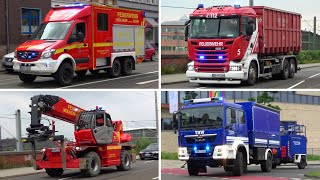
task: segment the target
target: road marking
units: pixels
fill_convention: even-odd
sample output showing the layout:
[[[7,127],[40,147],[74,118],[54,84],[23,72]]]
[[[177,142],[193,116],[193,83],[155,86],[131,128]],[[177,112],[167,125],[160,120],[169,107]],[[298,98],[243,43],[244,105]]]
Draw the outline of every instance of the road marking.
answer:
[[[306,79],[311,79],[312,78],[320,75],[320,73],[316,74],[312,76],[311,76],[308,78]]]
[[[73,176],[59,179],[57,180],[63,180],[73,178],[83,176],[81,175],[76,175],[78,176]]]
[[[158,81],[158,79],[153,80],[147,81],[136,83],[138,85],[142,85],[154,82]]]
[[[59,88],[57,89],[65,89],[75,87],[87,85],[99,83],[104,82],[112,81],[122,79],[134,77],[140,76],[148,74],[152,74],[160,72],[158,71],[153,71],[151,72],[150,72],[139,74],[129,76],[125,76],[116,78],[103,80],[91,82],[80,84],[73,85]]]
[[[145,163],[153,162],[153,160],[148,161],[144,162]]]
[[[159,179],[159,177],[155,177],[151,179],[154,179],[152,180]]]
[[[195,88],[198,89],[206,89],[208,87],[198,87],[200,88]]]
[[[290,178],[290,180],[301,180],[301,178]]]
[[[288,89],[292,89],[296,87],[305,82],[305,80],[304,80],[300,82],[288,88]]]

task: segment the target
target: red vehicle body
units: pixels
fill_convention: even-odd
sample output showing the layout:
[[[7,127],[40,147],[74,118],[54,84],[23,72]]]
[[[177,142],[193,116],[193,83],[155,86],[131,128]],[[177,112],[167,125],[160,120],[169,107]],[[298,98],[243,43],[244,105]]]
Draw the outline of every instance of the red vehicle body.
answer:
[[[145,55],[145,59],[153,61],[155,60],[156,51],[154,47],[149,43],[146,43]]]
[[[120,75],[130,75],[135,68],[135,64],[143,61],[144,57],[145,29],[145,15],[144,11],[125,9],[111,6],[107,6],[79,4],[70,5],[55,7],[48,13],[41,26],[35,32],[28,41],[20,45],[16,50],[14,65],[14,70],[20,73],[20,79],[24,82],[33,82],[37,76],[53,76],[59,84],[63,86],[71,84],[75,73],[80,76],[85,75],[88,69],[93,74],[97,73],[101,70],[106,70],[113,77],[117,77]]]
[[[123,144],[131,141],[132,137],[128,134],[123,133],[123,126],[122,121],[112,121],[110,115],[98,108],[96,110],[86,111],[83,109],[65,101],[64,99],[56,96],[46,95],[39,95],[31,98],[32,102],[31,117],[31,125],[27,130],[29,133],[28,137],[21,140],[24,142],[31,142],[33,146],[35,165],[35,169],[46,169],[47,174],[51,176],[60,176],[65,169],[80,169],[85,176],[97,176],[100,172],[101,167],[117,166],[118,170],[127,170],[131,168],[132,163],[135,159],[135,155],[130,154],[131,146]],[[48,116],[56,118],[70,123],[75,124],[75,129],[74,134],[76,142],[64,143],[64,136],[55,135],[55,126],[53,120],[52,129],[40,123],[42,113]],[[48,148],[41,150],[43,154],[40,159],[36,159],[35,150],[35,141],[45,141],[48,140],[54,140],[56,147]]]
[[[216,6],[207,8],[200,5],[190,16],[190,20],[186,22],[186,39],[188,42],[188,57],[190,61],[186,74],[190,82],[202,84],[240,84],[242,81],[249,85],[254,85],[259,77],[271,77],[284,79],[293,78],[297,70],[298,63],[295,55],[297,55],[301,49],[301,15],[299,14],[261,6],[244,7],[236,6]]]

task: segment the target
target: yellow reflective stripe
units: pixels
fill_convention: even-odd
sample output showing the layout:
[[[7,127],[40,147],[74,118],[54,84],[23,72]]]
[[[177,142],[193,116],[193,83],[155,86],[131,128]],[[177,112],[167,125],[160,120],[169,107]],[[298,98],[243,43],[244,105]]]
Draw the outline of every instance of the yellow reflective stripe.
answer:
[[[88,44],[84,45],[86,44],[80,43],[82,44],[75,44],[67,46],[64,47],[56,50],[55,54],[59,54],[64,52],[66,50],[71,50],[77,48],[88,48]]]
[[[134,42],[115,42],[113,43],[109,42],[107,43],[94,43],[94,47],[102,47],[117,46],[134,46]]]
[[[107,146],[107,150],[120,150],[122,147],[123,146]]]
[[[94,47],[101,47],[112,46],[112,43],[108,42],[109,43],[94,43]]]

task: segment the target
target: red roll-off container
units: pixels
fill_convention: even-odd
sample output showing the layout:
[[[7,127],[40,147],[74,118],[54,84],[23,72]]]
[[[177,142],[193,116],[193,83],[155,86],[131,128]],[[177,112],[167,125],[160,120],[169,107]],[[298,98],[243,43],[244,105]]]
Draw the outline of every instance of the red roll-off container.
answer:
[[[255,10],[258,17],[259,25],[259,54],[264,55],[287,54],[291,52],[295,52],[298,53],[301,49],[301,14],[285,11],[263,6],[253,6],[252,8]]]

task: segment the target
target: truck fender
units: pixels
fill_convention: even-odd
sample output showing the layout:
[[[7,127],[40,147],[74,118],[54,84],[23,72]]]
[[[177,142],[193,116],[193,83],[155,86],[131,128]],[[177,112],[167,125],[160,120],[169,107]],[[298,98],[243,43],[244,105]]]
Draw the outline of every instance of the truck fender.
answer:
[[[293,155],[294,159],[294,163],[300,163],[301,159],[302,156],[306,156],[306,154],[295,154]]]
[[[75,71],[76,67],[76,64],[74,58],[69,54],[65,53],[61,55],[60,55],[56,61],[57,61],[57,63],[55,67],[54,72],[56,72],[59,68],[62,63],[67,59],[70,59],[72,63],[72,65]]]
[[[244,143],[244,141],[242,140],[235,140],[232,145],[232,149],[234,150],[233,153],[233,159],[236,159],[236,155],[238,150],[243,147],[244,147],[246,152],[246,156],[247,164],[249,164],[250,163],[249,158],[249,145]]]
[[[296,56],[292,55],[287,55],[283,56],[278,56],[277,58],[281,60],[281,70],[283,70],[284,62],[284,60],[289,59],[294,59],[295,60],[296,68],[297,70],[297,65],[298,65],[297,61]]]
[[[251,56],[250,54],[244,64],[244,69],[246,70],[245,73],[246,71],[245,76],[246,76],[245,78],[247,81],[248,77],[248,73],[250,65],[252,61],[255,61],[257,65],[257,70],[258,76],[257,76],[259,79],[260,75],[260,67],[259,63],[257,59],[257,55],[255,54],[251,54]]]
[[[265,153],[264,160],[267,160],[267,156],[269,152],[272,154],[272,152],[270,148],[266,149]]]

